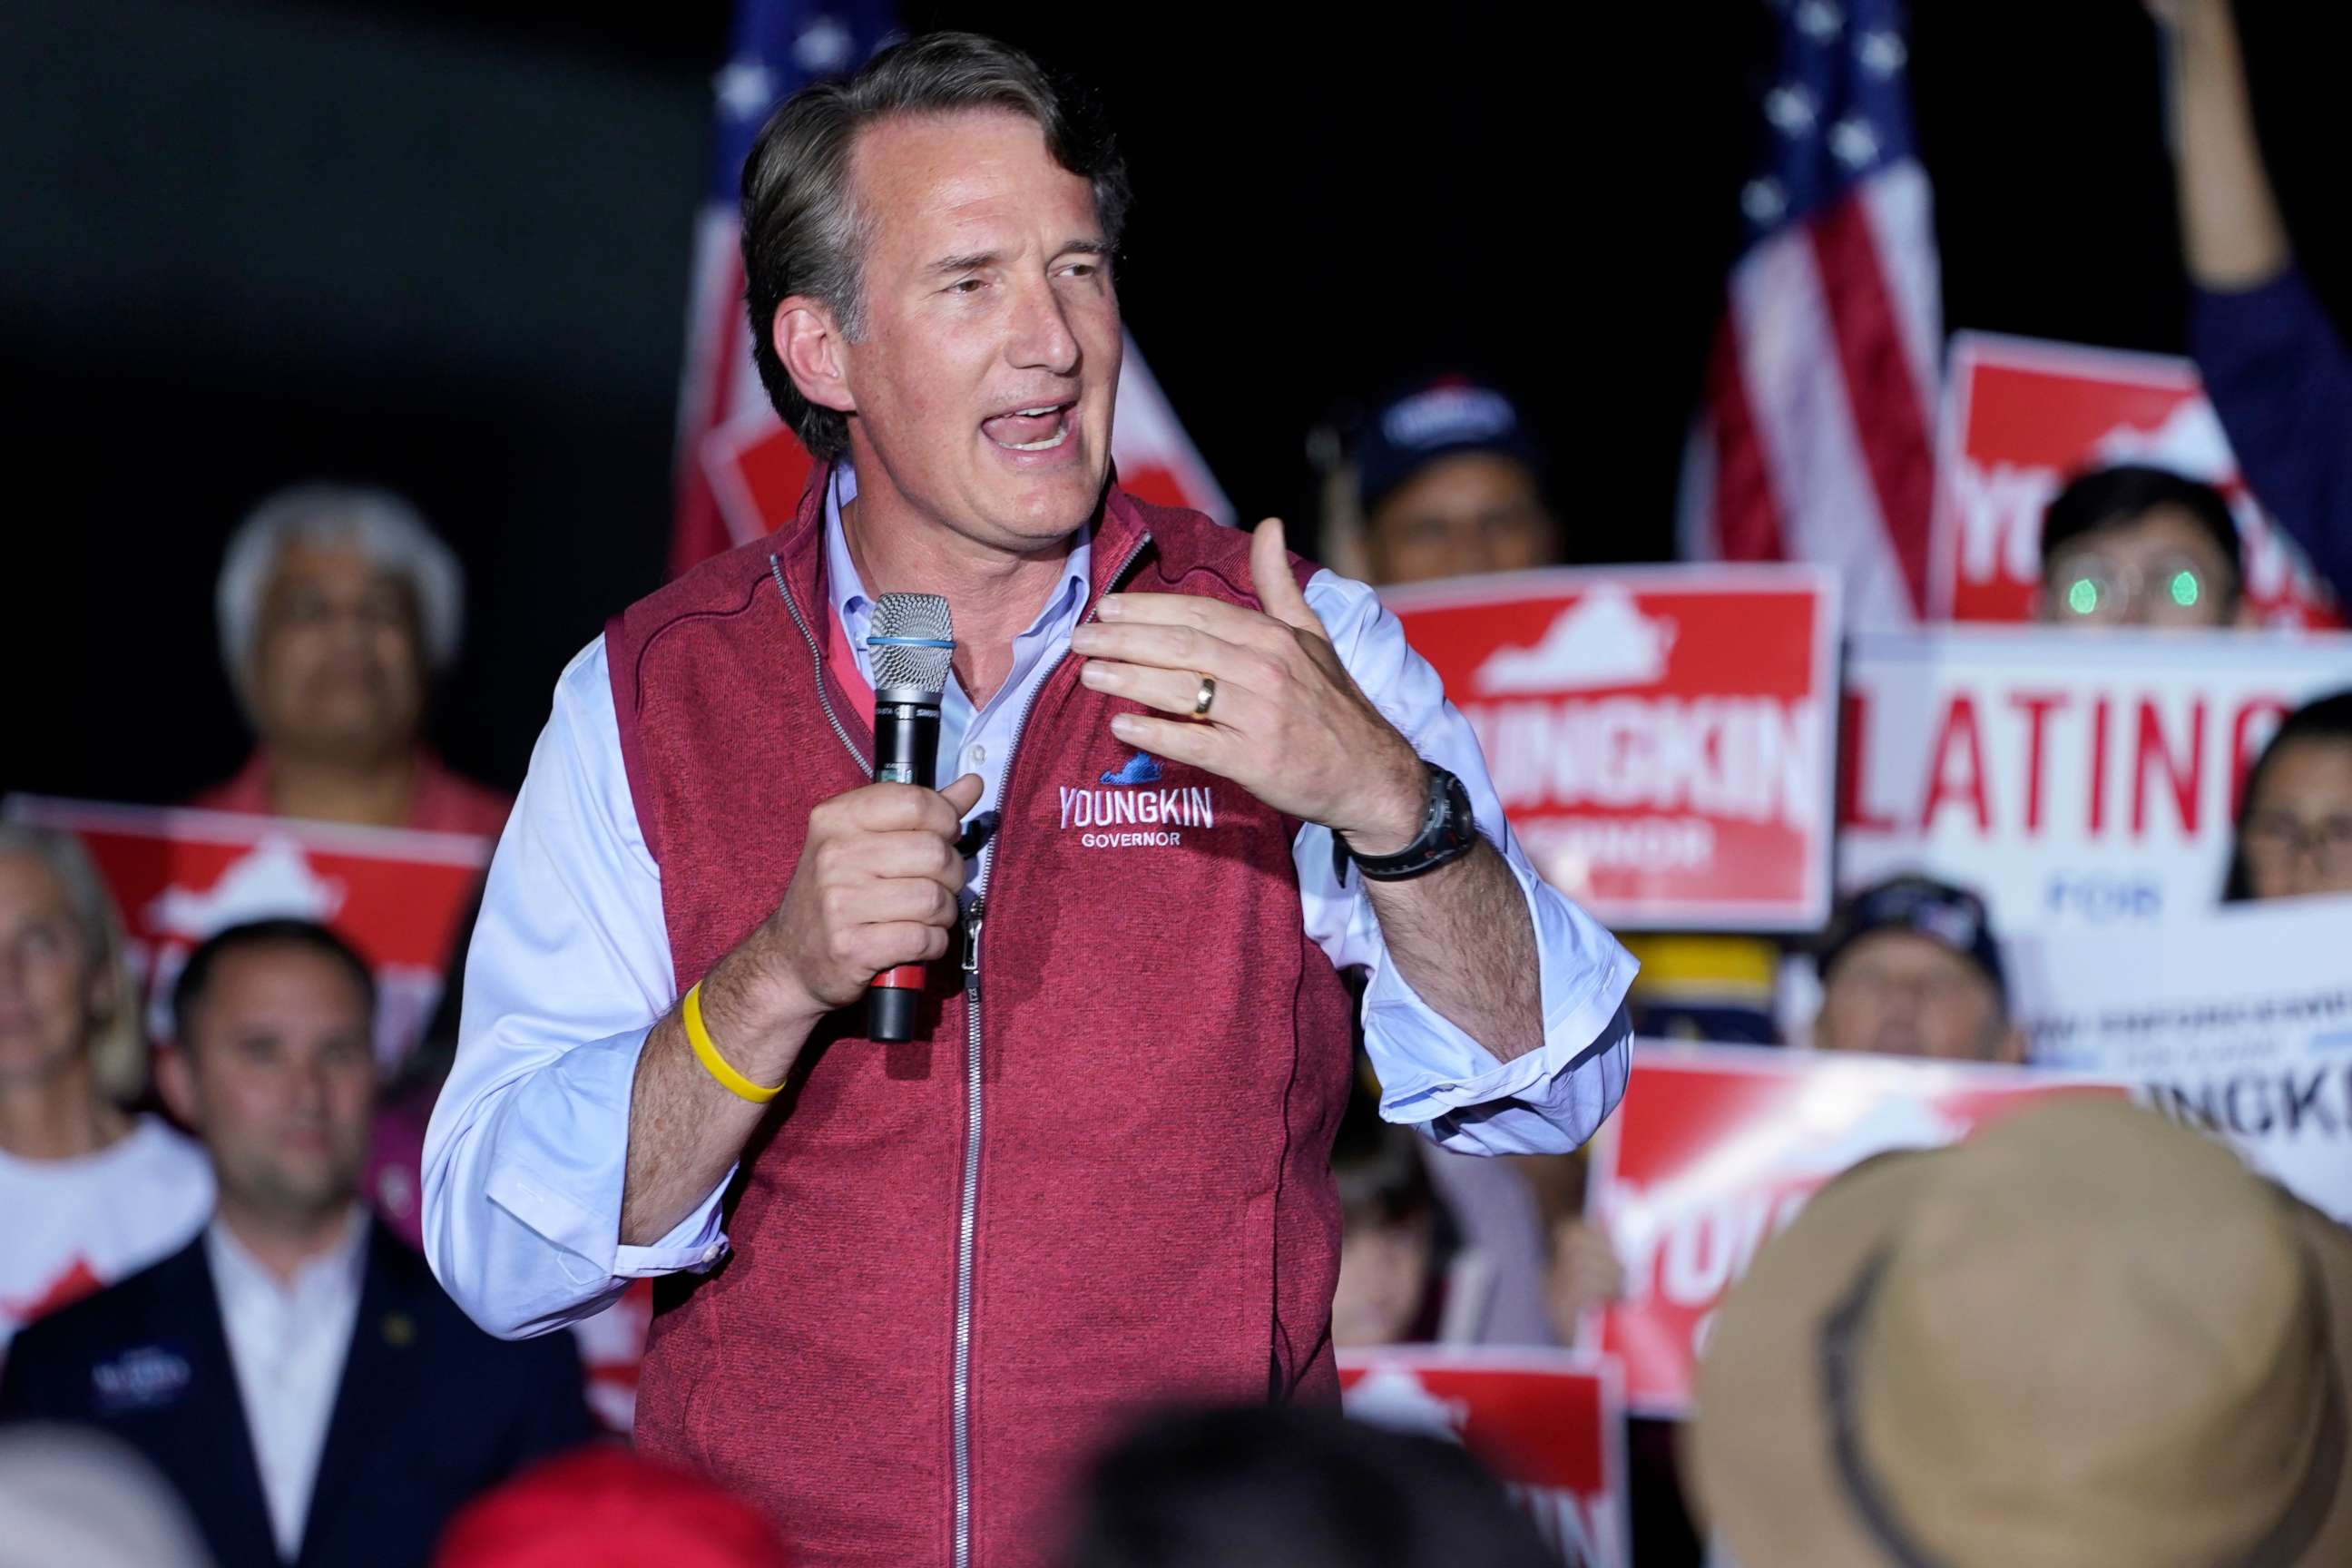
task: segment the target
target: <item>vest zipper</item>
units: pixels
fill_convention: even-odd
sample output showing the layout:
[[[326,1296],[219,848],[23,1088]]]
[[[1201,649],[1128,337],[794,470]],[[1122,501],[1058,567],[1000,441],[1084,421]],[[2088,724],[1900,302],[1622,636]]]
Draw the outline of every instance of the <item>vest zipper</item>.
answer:
[[[971,1503],[970,1410],[973,1279],[980,1157],[982,1133],[981,931],[994,853],[1003,833],[1001,827],[982,849],[973,900],[967,913],[962,963],[966,986],[967,1048],[965,1068],[967,1096],[966,1134],[960,1201],[951,1415],[951,1440],[954,1489],[953,1568],[970,1568]],[[1000,809],[1008,796],[1019,742],[1045,680],[1040,679],[1024,701],[1008,741],[999,791]],[[1148,531],[1136,542],[1106,582],[1106,593],[1116,587],[1151,541]],[[1092,622],[1099,606],[1099,595],[1079,624]]]
[[[772,576],[792,618],[808,644],[812,656],[815,687],[821,707],[831,728],[862,772],[871,776],[872,763],[856,745],[848,731],[837,714],[826,690],[822,649],[786,584],[781,568],[780,558],[772,552],[769,557]]]

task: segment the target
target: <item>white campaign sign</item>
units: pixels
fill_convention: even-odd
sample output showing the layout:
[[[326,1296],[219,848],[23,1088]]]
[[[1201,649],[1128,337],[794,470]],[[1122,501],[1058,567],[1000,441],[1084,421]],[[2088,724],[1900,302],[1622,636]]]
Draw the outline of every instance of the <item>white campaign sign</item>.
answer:
[[[1944,628],[1934,632],[1858,636],[1848,645],[1840,805],[1839,885],[1847,889],[1899,871],[1919,868],[1975,888],[1989,899],[1996,929],[2010,934],[2046,929],[2150,924],[2201,915],[2215,907],[2225,879],[2238,791],[2245,772],[2285,711],[2316,695],[2352,687],[2352,634],[2191,633]]]
[[[2352,1224],[2352,896],[2233,906],[2223,913],[2148,931],[2045,932],[2011,944],[2009,955],[2015,1010],[2035,1063],[2116,1078],[2154,1109],[2231,1142],[2254,1165],[2340,1220]]]

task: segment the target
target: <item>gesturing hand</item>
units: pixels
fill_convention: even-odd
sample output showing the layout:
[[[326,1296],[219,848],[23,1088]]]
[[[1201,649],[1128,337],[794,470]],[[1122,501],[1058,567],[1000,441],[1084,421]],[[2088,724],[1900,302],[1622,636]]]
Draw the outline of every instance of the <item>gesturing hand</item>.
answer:
[[[827,800],[812,810],[808,834],[786,896],[761,928],[760,963],[767,979],[782,990],[784,1009],[821,1012],[845,1005],[865,993],[875,973],[896,965],[930,961],[944,954],[958,914],[965,863],[955,848],[961,816],[976,804],[984,785],[979,776],[967,773],[941,791],[888,782],[868,784]]]
[[[1425,778],[1412,747],[1358,689],[1290,572],[1280,521],[1267,518],[1255,531],[1251,560],[1253,584],[1265,613],[1192,595],[1127,593],[1104,599],[1097,622],[1073,632],[1071,648],[1086,658],[1081,676],[1087,685],[1177,717],[1121,714],[1111,722],[1121,741],[1231,780],[1277,811],[1335,829],[1363,855],[1390,854],[1413,840],[1421,828],[1426,800]],[[1192,717],[1203,676],[1215,683],[1207,714]]]

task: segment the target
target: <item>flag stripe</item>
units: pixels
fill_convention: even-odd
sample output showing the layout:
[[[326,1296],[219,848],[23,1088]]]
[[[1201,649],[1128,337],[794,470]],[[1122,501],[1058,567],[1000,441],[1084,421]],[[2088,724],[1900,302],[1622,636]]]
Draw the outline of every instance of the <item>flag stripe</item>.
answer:
[[[1925,612],[1927,572],[1927,522],[1932,499],[1931,446],[1926,414],[1916,396],[1916,381],[1859,190],[1827,208],[1809,227],[1833,346],[1839,361],[1863,458],[1915,616]]]
[[[1895,311],[1916,381],[1920,406],[1931,413],[1937,407],[1942,382],[1939,265],[1935,248],[1931,195],[1924,169],[1908,162],[1884,170],[1863,184],[1864,207],[1895,304]]]
[[[1709,359],[1706,402],[1683,468],[1686,484],[1707,483],[1711,494],[1685,494],[1686,536],[1734,558],[1815,560],[1841,571],[1848,625],[1864,629],[1909,627],[1927,614],[1935,494],[1932,427],[1940,389],[1940,311],[1929,186],[1912,132],[1902,0],[1839,0],[1839,4],[1776,4],[1779,54],[1757,103],[1762,135],[1739,201],[1747,244],[1731,270],[1726,324]],[[1734,447],[1752,429],[1752,457]]]
[[[1712,551],[1729,560],[1778,560],[1786,558],[1786,542],[1769,478],[1764,450],[1748,404],[1741,373],[1741,358],[1731,311],[1727,310],[1718,327],[1706,375],[1713,431],[1711,528],[1706,530]]]
[[[1892,628],[1911,626],[1917,619],[1870,479],[1811,243],[1801,226],[1758,244],[1734,270],[1732,315],[1748,403],[1754,416],[1789,557],[1834,563],[1843,571],[1855,623]]]

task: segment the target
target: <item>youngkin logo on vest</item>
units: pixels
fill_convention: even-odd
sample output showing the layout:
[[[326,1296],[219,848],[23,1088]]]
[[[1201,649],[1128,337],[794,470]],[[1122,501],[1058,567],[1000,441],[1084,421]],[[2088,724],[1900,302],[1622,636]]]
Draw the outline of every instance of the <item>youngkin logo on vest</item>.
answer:
[[[1081,846],[1091,848],[1160,847],[1180,845],[1184,828],[1210,829],[1215,825],[1213,793],[1208,786],[1150,787],[1165,776],[1160,763],[1139,750],[1119,768],[1099,773],[1097,781],[1108,788],[1063,787],[1060,791],[1060,826],[1064,830],[1081,829]],[[1131,827],[1137,831],[1094,831]]]

